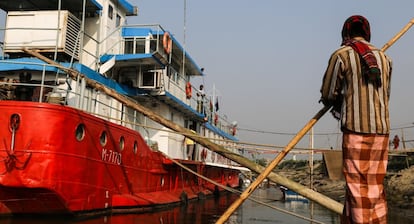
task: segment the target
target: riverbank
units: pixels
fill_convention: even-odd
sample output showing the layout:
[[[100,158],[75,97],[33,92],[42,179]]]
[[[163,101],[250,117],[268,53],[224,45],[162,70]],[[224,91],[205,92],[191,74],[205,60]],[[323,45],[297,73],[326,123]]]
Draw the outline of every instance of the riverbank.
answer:
[[[385,179],[385,185],[387,196],[387,200],[390,213],[396,214],[407,217],[414,222],[414,215],[412,211],[414,207],[414,158],[410,158],[405,160],[394,159],[390,159],[388,170],[389,172]],[[314,161],[313,175],[311,175],[310,167],[308,161],[296,161],[290,160],[282,163],[276,168],[276,172],[288,178],[305,186],[309,186],[316,191],[342,203],[345,195],[345,182],[343,179],[339,180],[333,180],[329,179],[325,166],[322,160],[318,160]]]

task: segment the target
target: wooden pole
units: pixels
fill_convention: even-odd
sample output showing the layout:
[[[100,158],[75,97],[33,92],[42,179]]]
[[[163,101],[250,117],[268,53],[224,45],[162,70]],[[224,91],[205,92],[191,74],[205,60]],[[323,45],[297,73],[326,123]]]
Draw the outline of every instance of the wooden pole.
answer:
[[[393,44],[403,35],[414,25],[414,18],[410,20],[405,27],[402,28],[399,33],[398,33],[390,40],[380,49],[383,51],[385,51]]]
[[[288,144],[266,168],[256,179],[254,182],[249,185],[249,186],[240,196],[226,211],[217,221],[217,224],[225,222],[230,216],[253,192],[261,183],[273,170],[287,154],[300,140],[310,129],[330,108],[330,106],[325,106],[300,130]]]
[[[255,163],[239,154],[230,151],[219,145],[194,133],[187,129],[176,124],[149,110],[136,102],[129,99],[121,95],[99,83],[89,79],[75,70],[66,68],[35,51],[27,49],[24,49],[25,52],[61,69],[69,74],[73,78],[84,78],[88,85],[106,93],[128,106],[138,111],[147,116],[151,119],[173,130],[178,132],[211,150],[257,173],[262,173],[265,168]],[[341,215],[343,207],[342,204],[324,195],[314,191],[306,187],[287,178],[273,172],[269,174],[268,179],[274,182],[282,185],[302,195],[307,198],[316,202],[328,209]],[[323,115],[320,113],[325,113],[328,108],[325,108],[319,112],[314,119]],[[305,132],[301,134],[307,133]]]
[[[223,147],[212,142],[194,133],[189,130],[174,123],[166,119],[143,106],[134,101],[99,83],[86,77],[82,74],[75,70],[67,68],[35,51],[28,49],[23,49],[24,52],[40,59],[50,64],[55,66],[64,71],[72,78],[84,78],[87,84],[88,85],[99,90],[116,99],[127,106],[136,110],[153,120],[173,130],[178,132],[211,150],[227,158],[244,166],[257,173],[263,173],[265,169],[261,166],[240,155],[227,150]],[[343,206],[338,202],[295,182],[273,172],[268,175],[268,179],[274,182],[282,185],[309,199],[314,201],[336,213],[341,214]],[[315,124],[320,117],[330,108],[324,106],[304,128],[308,129]],[[395,42],[400,36],[391,40],[388,44],[387,48]],[[306,134],[304,133],[298,133],[295,139]],[[409,28],[404,28],[404,34],[408,29]],[[285,149],[290,147],[288,144]],[[412,19],[411,25],[414,23]]]
[[[325,106],[306,124],[288,144],[284,149],[266,168],[257,178],[240,196],[225,212],[217,221],[216,224],[221,224],[225,222],[230,216],[254,191],[260,184],[271,172],[297,143],[310,129],[329,109],[331,107]],[[381,51],[385,51],[401,37],[414,23],[414,19],[412,19],[406,26],[389,41],[384,45]]]

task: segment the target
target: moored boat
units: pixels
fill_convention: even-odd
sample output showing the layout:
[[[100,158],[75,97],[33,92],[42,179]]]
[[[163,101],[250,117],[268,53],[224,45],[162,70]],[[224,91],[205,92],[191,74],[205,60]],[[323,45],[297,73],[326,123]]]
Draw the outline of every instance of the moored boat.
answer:
[[[174,37],[160,25],[125,25],[127,16],[136,16],[138,9],[125,0],[60,0],[58,5],[49,1],[10,1],[0,1],[0,8],[6,12],[6,20],[0,65],[0,163],[0,199],[4,212],[15,214],[84,214],[134,210],[145,210],[174,203],[184,203],[188,200],[219,192],[223,189],[187,171],[172,161],[178,161],[197,173],[225,186],[238,187],[241,167],[207,148],[190,141],[186,137],[147,115],[150,113],[169,120],[237,153],[235,131],[236,126],[219,115],[214,103],[191,84],[192,79],[203,76],[203,71]],[[135,109],[132,104],[140,105],[146,113]]]
[[[310,201],[305,197],[283,186],[281,186],[279,187],[283,194],[283,199],[288,202],[304,202],[306,203]]]

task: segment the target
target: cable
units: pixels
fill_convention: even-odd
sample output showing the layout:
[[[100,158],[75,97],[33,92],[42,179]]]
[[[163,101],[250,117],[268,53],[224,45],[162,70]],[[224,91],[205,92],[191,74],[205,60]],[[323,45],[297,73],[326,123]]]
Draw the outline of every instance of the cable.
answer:
[[[240,195],[242,192],[232,188],[228,187],[208,178],[192,170],[186,166],[180,163],[174,159],[162,152],[160,152],[161,154],[169,159],[174,163],[189,172],[204,180],[209,182],[228,191],[232,193],[236,193]],[[248,199],[257,203],[268,207],[281,212],[309,221],[315,223],[323,224],[323,222],[318,221],[286,210],[277,207],[269,204],[250,197]]]

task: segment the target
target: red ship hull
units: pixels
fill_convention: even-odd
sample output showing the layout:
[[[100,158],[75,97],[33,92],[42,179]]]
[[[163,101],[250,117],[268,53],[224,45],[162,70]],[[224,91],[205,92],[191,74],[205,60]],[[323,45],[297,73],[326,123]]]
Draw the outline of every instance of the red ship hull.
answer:
[[[0,101],[0,201],[3,205],[2,211],[17,214],[47,214],[51,213],[76,214],[116,211],[124,209],[144,209],[193,199],[205,194],[212,194],[218,188],[172,163],[160,153],[151,149],[139,133],[116,124],[69,107],[51,104],[42,103],[7,101]],[[198,173],[224,185],[235,187],[239,185],[238,171],[233,169],[205,165],[201,162],[181,161]],[[107,138],[103,141],[102,132],[107,132]],[[83,132],[79,131],[79,125],[83,126]]]

